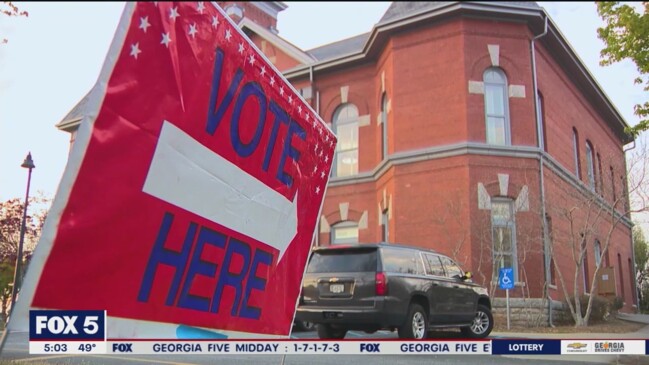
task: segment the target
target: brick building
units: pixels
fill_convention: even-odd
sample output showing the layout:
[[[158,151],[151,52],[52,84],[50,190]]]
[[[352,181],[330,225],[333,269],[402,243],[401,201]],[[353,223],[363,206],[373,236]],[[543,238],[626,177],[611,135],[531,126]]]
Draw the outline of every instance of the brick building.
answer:
[[[572,294],[576,266],[573,251],[585,252],[576,285],[579,293],[590,292],[595,281],[597,294],[623,297],[625,312],[634,310],[636,303],[630,219],[627,212],[626,169],[623,147],[632,140],[623,132],[626,123],[541,6],[533,2],[394,2],[370,32],[310,50],[301,50],[277,34],[277,14],[287,6],[280,2],[223,2],[219,3],[339,136],[339,144],[316,238],[316,245],[382,241],[429,247],[454,257],[465,269],[474,272],[474,280],[491,287],[494,297],[505,296],[496,284],[499,267],[514,267],[516,287],[509,295],[533,302],[549,298],[562,301],[564,287]],[[83,112],[83,99],[57,127],[73,134]]]

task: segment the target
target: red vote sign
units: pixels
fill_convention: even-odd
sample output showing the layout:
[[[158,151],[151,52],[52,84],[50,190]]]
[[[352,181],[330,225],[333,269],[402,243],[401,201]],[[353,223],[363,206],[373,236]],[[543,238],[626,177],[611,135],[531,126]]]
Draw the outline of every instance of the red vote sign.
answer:
[[[82,122],[61,187],[53,207],[54,214],[37,249],[38,259],[26,279],[36,284],[24,293],[32,308],[72,309],[105,309],[110,319],[115,318],[184,325],[240,333],[286,335],[290,330],[306,262],[330,172],[337,139],[299,95],[219,8],[209,2],[128,2],[88,107],[89,119]]]

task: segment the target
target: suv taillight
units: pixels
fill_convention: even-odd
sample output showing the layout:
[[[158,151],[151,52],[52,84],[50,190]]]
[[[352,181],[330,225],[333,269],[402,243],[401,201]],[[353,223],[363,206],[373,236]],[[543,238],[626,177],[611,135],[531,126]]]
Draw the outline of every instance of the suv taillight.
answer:
[[[375,285],[376,295],[386,295],[387,293],[387,278],[383,272],[377,272],[375,276]]]

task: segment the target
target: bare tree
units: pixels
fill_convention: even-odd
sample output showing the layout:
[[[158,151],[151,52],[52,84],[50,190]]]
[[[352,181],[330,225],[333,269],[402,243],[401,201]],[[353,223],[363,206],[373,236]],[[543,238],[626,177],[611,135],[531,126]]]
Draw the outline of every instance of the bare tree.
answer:
[[[593,304],[596,297],[599,274],[612,242],[616,241],[615,236],[630,234],[630,214],[647,210],[646,199],[648,190],[647,177],[647,148],[635,149],[628,159],[628,168],[619,165],[621,159],[610,156],[603,160],[591,153],[590,159],[585,162],[585,173],[586,183],[570,183],[555,174],[550,174],[552,186],[556,188],[547,200],[547,211],[562,224],[554,224],[550,249],[550,253],[565,298],[572,298],[566,301],[576,327],[587,326],[593,309]],[[587,255],[590,244],[598,242],[599,247],[592,246],[596,256],[595,272],[589,274],[587,268]],[[583,304],[580,291],[585,285],[591,294]],[[610,175],[605,180],[602,169],[602,160],[605,166],[610,166]],[[557,264],[560,258],[570,262],[570,265]],[[572,280],[572,285],[567,285],[567,280]],[[629,202],[628,197],[632,197],[634,203]],[[572,294],[568,291],[572,286]]]

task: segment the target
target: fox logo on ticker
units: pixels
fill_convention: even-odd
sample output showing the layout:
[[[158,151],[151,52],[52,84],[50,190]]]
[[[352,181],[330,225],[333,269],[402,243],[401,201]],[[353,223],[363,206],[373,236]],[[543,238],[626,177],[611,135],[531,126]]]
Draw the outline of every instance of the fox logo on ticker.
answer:
[[[80,310],[76,311],[66,310],[30,310],[30,340],[105,340],[105,311],[101,310]]]

